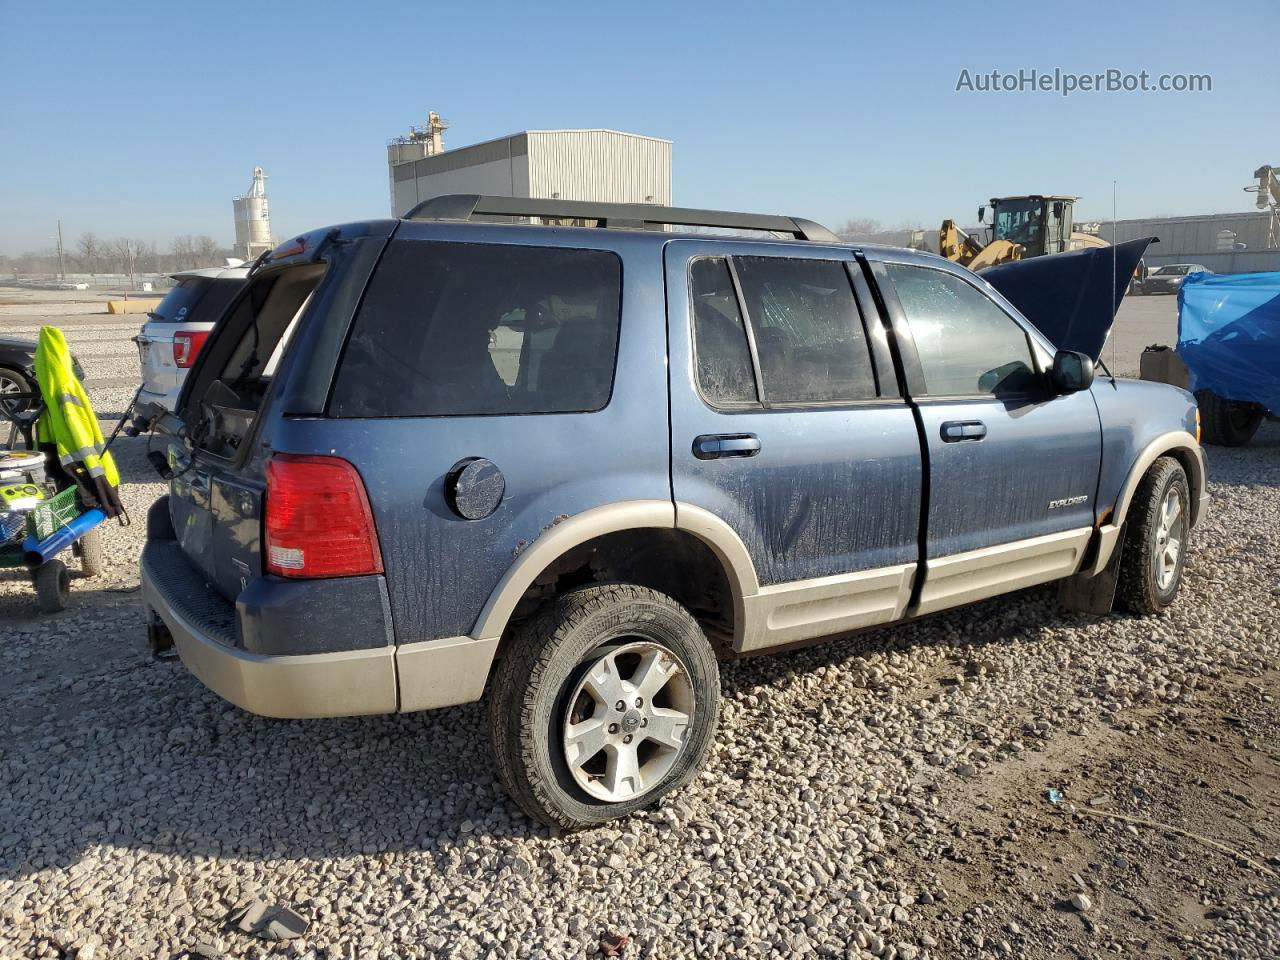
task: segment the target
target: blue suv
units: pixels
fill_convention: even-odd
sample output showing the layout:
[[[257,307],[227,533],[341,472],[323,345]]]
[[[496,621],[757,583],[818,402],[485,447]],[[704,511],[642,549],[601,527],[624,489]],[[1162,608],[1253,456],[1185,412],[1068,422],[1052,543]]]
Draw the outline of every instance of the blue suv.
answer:
[[[847,244],[804,219],[643,206],[454,195],[425,202],[406,218],[349,224],[298,236],[257,263],[203,350],[173,414],[155,423],[171,492],[151,509],[141,573],[151,641],[157,652],[173,646],[200,681],[233,703],[261,715],[293,718],[419,711],[487,698],[496,767],[508,791],[532,817],[568,828],[598,823],[649,805],[694,777],[715,733],[720,691],[716,661],[902,621],[1054,580],[1065,604],[1081,610],[1156,613],[1176,598],[1192,529],[1208,503],[1195,400],[1177,387],[1093,375],[1119,297],[1113,278],[1130,276],[1143,245],[1038,258],[977,275],[926,252]]]

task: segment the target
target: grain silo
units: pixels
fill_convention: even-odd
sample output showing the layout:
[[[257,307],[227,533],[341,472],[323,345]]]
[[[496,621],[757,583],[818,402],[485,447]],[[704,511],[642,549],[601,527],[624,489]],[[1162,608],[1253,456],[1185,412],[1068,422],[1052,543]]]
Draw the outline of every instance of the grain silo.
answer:
[[[265,173],[261,167],[255,167],[251,185],[246,194],[233,199],[235,222],[235,242],[236,256],[246,259],[252,259],[273,248],[267,197],[265,189]]]

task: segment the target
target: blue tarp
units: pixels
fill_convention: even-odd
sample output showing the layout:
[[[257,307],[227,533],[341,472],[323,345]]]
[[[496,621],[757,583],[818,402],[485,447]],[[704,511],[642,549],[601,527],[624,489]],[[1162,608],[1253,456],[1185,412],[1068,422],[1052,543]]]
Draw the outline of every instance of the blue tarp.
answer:
[[[1192,390],[1206,389],[1226,399],[1256,402],[1274,412],[1280,411],[1280,272],[1231,275],[1189,274],[1178,293],[1179,327],[1177,351],[1190,370]]]

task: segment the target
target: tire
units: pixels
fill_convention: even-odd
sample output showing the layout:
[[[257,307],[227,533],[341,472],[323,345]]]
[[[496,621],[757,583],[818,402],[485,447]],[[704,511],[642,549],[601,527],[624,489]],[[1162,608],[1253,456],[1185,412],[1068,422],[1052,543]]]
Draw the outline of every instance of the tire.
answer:
[[[1206,443],[1224,446],[1243,446],[1253,437],[1265,417],[1266,411],[1256,404],[1229,400],[1206,390],[1196,392],[1196,397],[1201,414],[1203,438]]]
[[[23,372],[7,367],[0,367],[0,414],[11,409],[17,412],[23,412],[32,405],[32,401],[15,402],[11,401],[3,402],[3,394],[8,393],[22,393],[35,392],[35,387],[29,377]]]
[[[1155,462],[1138,486],[1126,520],[1116,597],[1118,604],[1130,612],[1141,615],[1155,614],[1169,606],[1176,597],[1180,587],[1189,542],[1190,524],[1189,484],[1182,466],[1174,458],[1162,457]],[[1177,499],[1177,513],[1167,525],[1165,520],[1171,498]],[[1177,539],[1176,557],[1170,559],[1166,545]]]
[[[67,568],[60,560],[53,559],[45,562],[35,571],[34,582],[39,609],[44,613],[58,613],[66,608],[70,593],[70,580]]]
[[[516,631],[495,671],[489,697],[490,738],[498,775],[508,793],[528,815],[550,826],[574,829],[600,824],[650,806],[695,777],[713,740],[719,714],[720,684],[717,660],[702,630],[688,612],[668,596],[633,584],[588,585],[554,598]],[[599,737],[571,745],[567,741],[569,723],[587,725]],[[622,757],[636,757],[635,777],[624,776]],[[653,682],[630,683],[652,668],[661,670]],[[651,737],[659,729],[668,735],[665,744]],[[636,695],[646,690],[654,694],[648,703]],[[610,703],[614,692],[627,699]],[[679,722],[680,713],[688,717],[687,726]],[[571,769],[570,750],[576,751]]]
[[[101,574],[104,568],[102,533],[100,526],[90,531],[79,539],[81,571],[85,577],[95,577]]]

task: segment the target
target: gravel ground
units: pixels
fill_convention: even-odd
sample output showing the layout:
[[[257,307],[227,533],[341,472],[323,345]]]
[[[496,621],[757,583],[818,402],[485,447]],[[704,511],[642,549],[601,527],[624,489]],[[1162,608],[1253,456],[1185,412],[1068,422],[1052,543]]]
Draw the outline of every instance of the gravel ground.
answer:
[[[119,444],[133,528],[109,528],[107,576],[75,583],[71,610],[40,618],[27,584],[13,574],[0,580],[0,693],[9,731],[0,741],[0,957],[249,957],[597,957],[624,935],[623,957],[959,957],[1280,957],[1280,562],[1280,427],[1268,424],[1247,450],[1211,450],[1213,512],[1197,532],[1181,600],[1161,618],[1083,617],[1058,610],[1048,589],[1032,590],[913,624],[793,653],[725,664],[723,723],[706,772],[661,808],[597,831],[558,836],[524,818],[493,781],[479,706],[396,717],[293,722],[258,719],[219,701],[178,664],[145,656],[135,571],[146,507],[163,488],[149,476],[138,439]],[[65,324],[101,415],[124,408],[137,364],[121,318],[81,316]],[[227,913],[252,897],[294,908],[311,922],[304,938],[273,944],[228,928]],[[0,330],[33,327],[50,308],[0,303]]]

